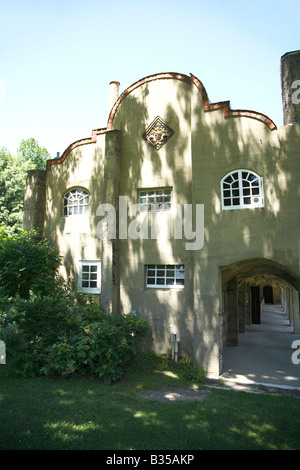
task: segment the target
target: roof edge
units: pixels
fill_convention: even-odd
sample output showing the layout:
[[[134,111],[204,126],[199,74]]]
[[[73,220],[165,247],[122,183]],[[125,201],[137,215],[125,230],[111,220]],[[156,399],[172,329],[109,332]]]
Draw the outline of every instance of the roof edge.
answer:
[[[70,144],[63,153],[61,157],[48,160],[47,163],[47,171],[50,171],[52,165],[58,163],[62,163],[71,151],[80,146],[97,142],[97,135],[105,133],[113,129],[113,122],[118,109],[124,99],[133,91],[140,86],[155,80],[174,79],[179,80],[195,85],[202,97],[204,112],[208,112],[223,109],[225,118],[236,117],[245,117],[257,120],[265,124],[272,131],[278,128],[276,124],[267,116],[259,112],[245,109],[238,109],[232,110],[230,106],[230,101],[223,101],[214,103],[210,103],[206,90],[202,82],[197,77],[192,74],[188,75],[172,72],[166,72],[164,73],[152,74],[137,81],[124,90],[114,104],[111,110],[108,118],[107,127],[93,130],[92,133],[92,137],[81,139]]]
[[[114,117],[115,117],[117,110],[125,97],[138,87],[143,85],[152,81],[166,79],[176,79],[184,81],[191,84],[191,79],[188,75],[171,72],[166,73],[162,73],[150,75],[143,78],[134,83],[127,88],[119,97],[113,106],[110,112],[107,125],[107,129],[112,129]]]
[[[210,103],[208,97],[207,93],[203,84],[198,78],[191,74],[192,83],[196,86],[200,93],[202,97],[203,102],[204,112],[215,111],[213,110],[224,109],[224,118],[235,117],[245,117],[257,120],[267,125],[271,131],[277,129],[276,125],[269,117],[262,113],[250,110],[244,109],[238,109],[232,110],[230,105],[230,101],[223,101],[214,103]]]

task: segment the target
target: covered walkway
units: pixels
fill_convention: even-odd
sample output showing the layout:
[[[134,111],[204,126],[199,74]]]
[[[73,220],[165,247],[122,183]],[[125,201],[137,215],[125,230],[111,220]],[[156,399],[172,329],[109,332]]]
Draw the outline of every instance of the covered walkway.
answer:
[[[297,340],[300,341],[300,334],[293,334],[293,327],[289,326],[289,321],[287,316],[280,305],[273,305],[265,304],[261,316],[261,324],[254,324],[247,326],[245,333],[240,333],[238,337],[239,346],[225,346],[223,352],[223,369],[220,379],[229,380],[240,383],[251,383],[266,384],[286,388],[296,388],[300,390],[300,364],[294,364],[292,361],[292,355],[297,350],[292,348],[292,343]],[[300,352],[296,357],[300,360]]]

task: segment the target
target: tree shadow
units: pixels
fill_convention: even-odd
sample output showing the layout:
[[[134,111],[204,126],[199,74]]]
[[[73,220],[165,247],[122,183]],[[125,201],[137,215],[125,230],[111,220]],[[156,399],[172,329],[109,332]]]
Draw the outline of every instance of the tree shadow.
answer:
[[[75,276],[77,259],[100,259],[102,263],[102,288],[101,299],[109,308],[125,314],[135,310],[152,325],[154,351],[171,353],[170,333],[176,333],[180,343],[180,354],[189,356],[209,372],[221,370],[222,349],[228,338],[229,318],[233,315],[237,336],[239,320],[237,301],[239,293],[260,282],[267,274],[287,293],[291,287],[298,293],[300,289],[298,260],[299,214],[296,203],[299,185],[299,129],[294,125],[277,129],[258,113],[231,110],[229,102],[211,104],[203,87],[193,78],[171,74],[142,80],[122,94],[110,117],[108,129],[93,131],[93,139],[80,141],[60,164],[53,164],[47,175],[46,233],[65,255],[67,275]],[[119,217],[118,195],[126,197],[127,208],[139,202],[139,189],[171,187],[174,205],[204,204],[204,244],[201,249],[192,251],[186,249],[186,239],[174,239],[172,229],[170,237],[151,239],[151,220],[148,226],[148,238],[129,238],[103,241],[98,238],[96,228],[100,218],[96,213],[99,205],[105,203],[115,205]],[[220,182],[224,175],[235,169],[249,169],[264,178],[264,208],[222,211]],[[62,193],[72,185],[81,185],[90,191],[91,197],[89,218],[86,225],[67,227],[68,221],[61,216]],[[180,264],[185,265],[185,286],[183,290],[147,288],[145,281],[146,266],[150,264]],[[175,132],[169,141],[157,151],[143,140],[144,132],[157,115]],[[252,270],[252,259],[269,261],[283,265],[283,270],[272,272],[272,264],[261,263],[260,280]],[[162,233],[168,222],[173,227],[175,215],[172,211],[168,214],[162,212],[157,215]],[[244,272],[240,260],[250,260]],[[231,306],[228,301],[228,291],[233,293]],[[127,228],[133,220],[127,212]],[[224,279],[224,271],[232,273],[228,279]]]

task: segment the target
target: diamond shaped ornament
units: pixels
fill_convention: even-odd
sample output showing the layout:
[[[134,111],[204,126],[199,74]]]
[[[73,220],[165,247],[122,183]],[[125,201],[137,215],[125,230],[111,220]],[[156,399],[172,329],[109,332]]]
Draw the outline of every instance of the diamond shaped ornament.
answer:
[[[157,150],[167,143],[169,139],[173,136],[174,132],[158,115],[148,127],[144,133],[143,137],[146,142]]]

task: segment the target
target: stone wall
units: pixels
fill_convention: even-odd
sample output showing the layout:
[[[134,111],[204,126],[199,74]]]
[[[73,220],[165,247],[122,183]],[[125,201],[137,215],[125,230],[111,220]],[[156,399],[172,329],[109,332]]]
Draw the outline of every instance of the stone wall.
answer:
[[[282,97],[284,120],[284,125],[296,123],[300,123],[300,51],[295,51],[284,54],[281,59],[281,75]]]
[[[27,182],[24,203],[23,228],[26,230],[34,229],[41,230],[43,229],[44,218],[45,214],[45,199],[46,177],[46,171],[42,170],[29,170],[27,176]]]

